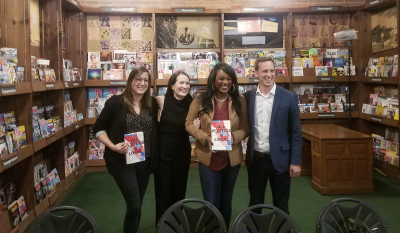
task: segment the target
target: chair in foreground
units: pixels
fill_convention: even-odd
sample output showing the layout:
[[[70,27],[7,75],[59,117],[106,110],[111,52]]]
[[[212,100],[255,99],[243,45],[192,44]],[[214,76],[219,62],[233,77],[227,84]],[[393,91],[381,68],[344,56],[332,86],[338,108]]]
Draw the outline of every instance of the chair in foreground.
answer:
[[[99,233],[100,231],[97,224],[93,218],[89,214],[82,210],[76,207],[66,206],[61,206],[46,211],[29,224],[25,232],[26,233],[62,233],[66,232],[73,233]]]
[[[320,214],[317,221],[316,232],[319,233],[334,233],[338,232],[359,233],[389,233],[390,231],[388,226],[382,216],[373,208],[366,203],[360,200],[352,198],[340,198],[334,200],[323,209]]]
[[[286,213],[278,208],[269,205],[259,204],[250,207],[243,211],[235,220],[231,229],[231,233],[257,233],[261,232],[270,233],[301,233],[300,229],[294,220]],[[263,209],[266,213],[262,213]]]
[[[193,198],[185,199],[176,203],[169,208],[163,215],[159,221],[156,228],[156,233],[227,233],[226,226],[224,220],[222,216],[219,212],[217,208],[210,203],[206,201]],[[200,207],[191,207],[188,205],[196,205]]]

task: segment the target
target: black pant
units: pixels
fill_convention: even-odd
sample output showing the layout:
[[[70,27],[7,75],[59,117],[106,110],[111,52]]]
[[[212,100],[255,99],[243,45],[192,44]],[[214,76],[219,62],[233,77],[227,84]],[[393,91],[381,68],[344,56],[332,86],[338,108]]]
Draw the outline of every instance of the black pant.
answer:
[[[150,166],[150,158],[145,158],[148,160],[141,162],[137,163],[133,165],[119,173],[113,176],[125,200],[127,208],[124,223],[124,233],[134,233],[138,232],[138,228],[140,220],[142,202],[146,191],[151,171]]]
[[[164,212],[171,206],[175,203],[181,200],[185,199],[187,183],[189,169],[190,163],[190,157],[186,158],[161,159],[157,169],[154,174],[155,187],[156,205],[156,224],[157,224]]]
[[[288,205],[290,193],[290,186],[291,180],[289,171],[281,172],[277,172],[272,163],[271,156],[270,154],[263,154],[263,156],[259,155],[258,153],[254,153],[253,161],[251,167],[248,168],[248,187],[250,194],[250,202],[249,206],[260,204],[264,204],[265,192],[268,180],[269,178],[273,199],[273,205],[278,208],[289,214],[289,209]]]

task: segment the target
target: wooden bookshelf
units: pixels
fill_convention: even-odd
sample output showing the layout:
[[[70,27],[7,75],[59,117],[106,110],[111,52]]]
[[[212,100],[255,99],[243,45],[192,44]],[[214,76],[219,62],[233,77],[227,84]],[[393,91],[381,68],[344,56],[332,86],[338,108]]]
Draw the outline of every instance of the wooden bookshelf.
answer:
[[[92,167],[105,166],[106,164],[104,159],[99,159],[95,160],[86,160],[85,162],[87,167]]]
[[[318,76],[320,77],[314,76],[292,76],[292,82],[295,83],[343,83],[348,82],[348,76]],[[359,76],[352,76],[350,80],[352,82],[356,82],[359,80],[358,77]]]
[[[121,87],[126,86],[126,84],[127,80],[85,80],[85,87]]]
[[[343,119],[348,118],[350,117],[350,113],[347,111],[345,112],[338,112],[320,113],[300,113],[300,119]],[[360,115],[358,111],[352,111],[351,114],[351,118],[358,118]]]
[[[23,83],[7,84],[0,84],[1,92],[0,91],[0,96],[9,96],[16,95],[27,94],[32,92],[31,84],[28,82],[21,82]]]
[[[70,89],[84,87],[85,85],[85,81],[65,81],[63,82],[64,84],[64,89]]]
[[[1,173],[6,170],[7,170],[18,164],[29,157],[32,156],[33,152],[33,149],[32,144],[28,144],[27,146],[14,152],[3,158],[1,158],[0,170],[0,174]]]
[[[73,124],[64,128],[65,136],[66,136],[77,130],[81,128],[85,125],[85,120],[81,120],[76,123],[73,123]]]
[[[378,123],[384,125],[398,128],[399,126],[399,122],[398,120],[390,119],[385,117],[374,115],[362,113],[361,112],[360,117],[361,119],[366,120],[372,122]]]
[[[399,83],[399,78],[393,77],[367,77],[363,76],[360,78],[360,82],[362,83],[366,83],[379,85],[384,84],[391,84],[398,85]]]
[[[32,88],[32,92],[39,92],[56,90],[60,90],[64,89],[64,85],[63,85],[62,81],[54,81],[52,82],[31,82]]]
[[[97,119],[98,118],[87,118],[83,119],[85,120],[85,125],[94,125]]]

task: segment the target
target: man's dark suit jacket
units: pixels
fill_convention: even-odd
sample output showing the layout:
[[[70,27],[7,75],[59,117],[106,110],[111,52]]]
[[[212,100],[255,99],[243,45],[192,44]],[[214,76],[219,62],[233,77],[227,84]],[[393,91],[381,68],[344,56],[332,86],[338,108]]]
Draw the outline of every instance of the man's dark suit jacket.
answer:
[[[124,141],[124,134],[127,134],[127,125],[126,121],[128,110],[123,103],[122,97],[118,95],[113,95],[110,99],[106,101],[105,106],[97,119],[93,129],[93,133],[96,134],[100,131],[106,131],[107,134],[112,143],[117,144]],[[126,165],[125,155],[112,151],[110,148],[106,147],[104,156],[107,169],[111,175],[115,175],[133,165]],[[153,125],[151,145],[151,153],[150,158],[146,157],[146,160],[151,158],[151,165],[154,170],[157,166],[158,158],[157,136],[158,138],[157,128],[158,120],[157,122],[158,106],[156,101],[152,96],[152,109],[151,114],[153,121]]]
[[[295,94],[277,85],[273,105],[269,133],[269,138],[270,152],[273,164],[275,168],[278,172],[284,172],[289,170],[290,164],[297,165],[301,165],[302,143],[302,135],[297,98]],[[250,128],[250,135],[247,146],[246,157],[246,166],[251,167],[254,154],[255,130],[255,103],[257,87],[245,93],[244,94],[247,104]]]

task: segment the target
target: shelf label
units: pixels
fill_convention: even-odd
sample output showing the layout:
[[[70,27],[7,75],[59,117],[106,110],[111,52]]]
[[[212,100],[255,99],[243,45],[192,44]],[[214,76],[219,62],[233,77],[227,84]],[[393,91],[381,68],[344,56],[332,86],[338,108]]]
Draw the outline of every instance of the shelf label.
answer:
[[[271,10],[271,8],[243,8],[243,12],[270,12]]]
[[[55,88],[54,83],[45,83],[45,86],[46,90],[54,89]]]
[[[73,86],[79,86],[79,83],[77,83],[73,82]]]
[[[111,81],[110,80],[109,85],[116,86],[126,86],[127,82],[128,81]]]
[[[322,114],[318,114],[318,117],[321,118],[325,118],[336,117],[336,114],[334,113],[326,113]]]
[[[197,12],[203,12],[203,9],[201,8],[175,8],[175,12],[188,12],[192,13]]]
[[[382,123],[382,118],[375,117],[371,117],[371,119],[372,121]]]
[[[323,6],[325,7],[317,6],[313,6],[309,8],[311,9],[309,10],[314,11],[338,11],[339,9],[339,7],[337,6]]]
[[[135,8],[119,8],[105,7],[104,10],[106,12],[135,12]]]
[[[2,87],[1,91],[3,96],[4,95],[15,93],[17,92],[16,90],[16,86],[10,86],[6,87]]]
[[[76,124],[74,127],[75,131],[76,130],[79,128],[79,124]]]
[[[380,78],[372,78],[371,81],[376,82],[380,82],[383,80]]]
[[[335,81],[335,77],[317,77],[317,81]]]
[[[6,160],[8,161],[3,161],[3,169],[5,169],[18,161],[18,158],[16,154],[15,156],[10,159]]]
[[[376,1],[371,1],[367,3],[367,6],[371,6],[377,4],[377,3],[381,3],[383,1],[381,0],[374,0]]]
[[[199,80],[197,79],[193,80],[190,80],[190,84],[198,84],[199,82]]]
[[[75,177],[78,176],[79,172],[79,171],[78,169],[75,173]]]
[[[68,82],[66,82],[64,83],[65,87],[68,87]]]
[[[250,77],[249,82],[255,82],[253,83],[257,82],[258,83],[259,82],[258,78],[251,78]]]

